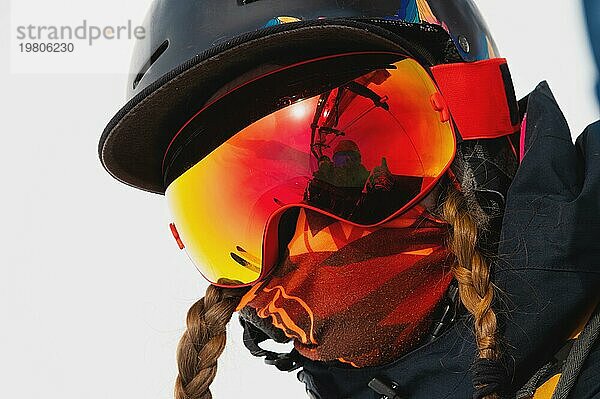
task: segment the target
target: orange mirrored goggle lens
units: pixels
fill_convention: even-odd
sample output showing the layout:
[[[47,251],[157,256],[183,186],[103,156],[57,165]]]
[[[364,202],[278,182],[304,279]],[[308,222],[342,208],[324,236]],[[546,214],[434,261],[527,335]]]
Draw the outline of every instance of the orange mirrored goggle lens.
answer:
[[[226,286],[249,285],[265,277],[278,260],[278,225],[284,212],[299,207],[309,208],[356,225],[370,226],[385,222],[414,205],[433,187],[449,166],[454,156],[456,141],[444,101],[426,70],[414,59],[398,57],[398,61],[308,98],[297,99],[290,104],[258,119],[234,135],[174,180],[167,188],[166,194],[175,225],[190,257],[201,272],[211,283]],[[352,55],[340,55],[347,58],[347,65],[353,65]],[[195,117],[202,118],[202,111]]]

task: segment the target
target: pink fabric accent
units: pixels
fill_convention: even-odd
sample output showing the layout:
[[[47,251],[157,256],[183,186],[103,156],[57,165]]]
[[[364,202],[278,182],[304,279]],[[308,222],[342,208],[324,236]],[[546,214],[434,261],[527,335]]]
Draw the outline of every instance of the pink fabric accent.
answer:
[[[520,145],[520,162],[521,162],[524,156],[525,152],[525,139],[526,135],[527,119],[527,115],[524,116],[521,126]]]

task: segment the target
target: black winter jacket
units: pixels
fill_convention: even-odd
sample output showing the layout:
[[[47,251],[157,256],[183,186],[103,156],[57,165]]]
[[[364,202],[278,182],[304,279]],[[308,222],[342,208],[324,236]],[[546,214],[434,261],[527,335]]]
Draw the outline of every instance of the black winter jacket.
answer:
[[[499,259],[495,262],[493,278],[501,293],[496,305],[502,338],[502,348],[510,377],[510,398],[544,364],[550,360],[600,300],[600,122],[590,126],[573,145],[567,124],[547,84],[542,83],[530,94],[527,107],[526,152],[523,161],[509,190],[499,249]],[[340,368],[306,360],[299,376],[313,397],[325,399],[372,399],[381,397],[366,385],[375,377],[394,382],[401,397],[409,399],[472,398],[473,392],[471,368],[477,352],[472,331],[472,319],[458,321],[438,339],[411,352],[394,362],[385,366],[360,369]],[[597,343],[585,364],[571,398],[583,399],[600,398],[600,344]]]

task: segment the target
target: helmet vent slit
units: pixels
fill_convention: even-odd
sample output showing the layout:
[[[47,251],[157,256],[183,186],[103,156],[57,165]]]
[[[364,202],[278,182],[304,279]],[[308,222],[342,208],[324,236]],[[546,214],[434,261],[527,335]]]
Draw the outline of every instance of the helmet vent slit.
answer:
[[[237,0],[238,6],[242,6],[259,1],[260,0]]]
[[[144,64],[136,76],[135,80],[133,82],[133,89],[135,90],[139,83],[150,68],[167,49],[169,45],[169,40],[165,40],[157,49],[151,56],[149,60]]]

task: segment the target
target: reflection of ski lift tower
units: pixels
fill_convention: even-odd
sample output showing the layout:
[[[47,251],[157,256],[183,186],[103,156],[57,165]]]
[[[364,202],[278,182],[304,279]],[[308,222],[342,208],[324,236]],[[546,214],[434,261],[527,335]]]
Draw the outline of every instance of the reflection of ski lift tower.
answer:
[[[333,141],[337,138],[345,135],[344,130],[368,113],[372,108],[359,115],[351,121],[342,129],[337,128],[339,121],[340,114],[350,105],[356,96],[360,96],[369,99],[373,101],[374,106],[389,111],[389,106],[387,103],[388,96],[380,96],[368,87],[369,82],[373,82],[377,84],[382,84],[390,75],[385,69],[380,69],[362,78],[363,82],[352,81],[334,90],[322,94],[319,98],[311,126],[311,152],[318,161],[323,157],[323,150],[331,147]],[[331,95],[336,91],[334,100]],[[328,135],[334,136],[328,141]],[[318,123],[323,120],[322,124]]]

